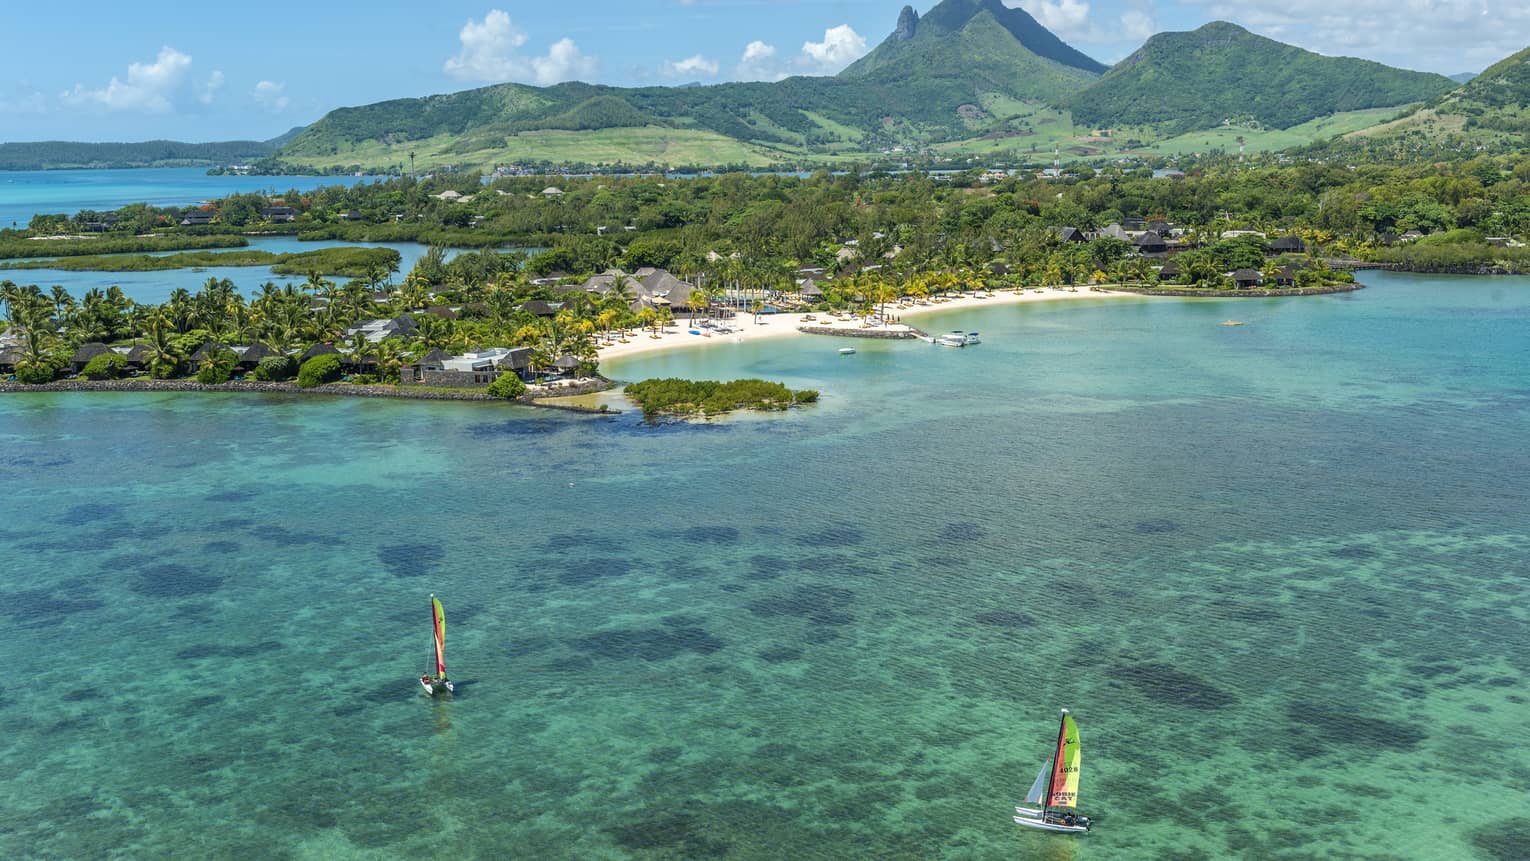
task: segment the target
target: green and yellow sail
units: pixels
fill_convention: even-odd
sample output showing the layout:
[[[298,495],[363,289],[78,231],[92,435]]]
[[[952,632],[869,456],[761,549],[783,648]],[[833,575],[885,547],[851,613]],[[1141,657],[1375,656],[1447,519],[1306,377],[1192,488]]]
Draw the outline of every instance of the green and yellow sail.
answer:
[[[441,602],[432,595],[431,599],[432,607],[434,643],[436,659],[436,673],[438,679],[445,676],[446,672],[444,657],[445,623],[444,611]]]
[[[1061,720],[1056,751],[1053,760],[1053,771],[1049,782],[1050,794],[1045,804],[1049,807],[1076,807],[1081,773],[1081,749],[1078,729],[1072,716],[1064,709]]]

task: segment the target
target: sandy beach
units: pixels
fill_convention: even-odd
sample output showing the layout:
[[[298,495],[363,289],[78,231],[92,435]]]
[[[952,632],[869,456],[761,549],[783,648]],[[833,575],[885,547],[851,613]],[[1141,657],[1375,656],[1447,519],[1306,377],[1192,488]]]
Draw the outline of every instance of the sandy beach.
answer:
[[[812,314],[814,320],[804,320],[810,314],[797,312],[760,315],[758,324],[748,313],[741,313],[724,323],[737,331],[729,333],[690,334],[689,317],[682,315],[661,335],[641,330],[623,341],[600,346],[599,358],[603,361],[651,352],[789,336],[809,336],[799,331],[799,327],[834,328],[850,331],[905,331],[910,327],[899,322],[934,312],[1034,302],[1131,296],[1135,294],[1080,288],[1073,292],[1065,288],[1041,288],[1019,292],[1007,291],[979,294],[966,294],[925,300],[924,304],[887,305],[889,323],[869,328],[864,326],[862,318],[841,319],[827,313]]]

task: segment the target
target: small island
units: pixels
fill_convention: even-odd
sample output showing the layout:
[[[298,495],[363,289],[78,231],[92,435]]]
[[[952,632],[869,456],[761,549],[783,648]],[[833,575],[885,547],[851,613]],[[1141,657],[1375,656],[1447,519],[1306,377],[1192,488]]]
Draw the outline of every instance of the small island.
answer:
[[[755,379],[743,379],[726,382],[712,381],[694,381],[675,378],[655,378],[628,385],[623,392],[641,407],[645,418],[652,419],[662,416],[708,418],[741,409],[765,411],[778,411],[816,402],[820,394],[815,390],[793,391],[781,383]]]

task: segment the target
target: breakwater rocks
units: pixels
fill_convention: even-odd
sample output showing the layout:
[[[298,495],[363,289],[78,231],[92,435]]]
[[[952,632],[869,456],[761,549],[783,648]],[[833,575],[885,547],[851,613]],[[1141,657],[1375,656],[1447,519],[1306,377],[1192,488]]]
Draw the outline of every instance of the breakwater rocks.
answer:
[[[797,331],[807,334],[857,338],[886,339],[898,340],[903,339],[913,339],[917,337],[916,333],[912,330],[860,329],[854,329],[831,327],[800,326]]]
[[[232,381],[218,385],[207,385],[191,380],[161,380],[135,378],[109,381],[65,380],[39,385],[28,385],[11,382],[0,382],[0,393],[49,392],[206,392],[317,395],[395,399],[508,402],[481,391],[429,389],[417,386],[329,384],[308,388],[283,382]],[[604,391],[614,384],[603,377],[555,386],[530,386],[527,395],[515,402],[525,405],[540,406],[535,399],[539,397],[580,395]],[[551,408],[582,412],[587,410],[559,405],[544,405]],[[589,412],[602,412],[592,408]]]
[[[1310,288],[1257,289],[1233,290],[1208,290],[1117,287],[1111,287],[1111,292],[1122,292],[1148,296],[1164,296],[1210,298],[1262,298],[1323,295],[1349,292],[1364,289],[1365,285],[1358,283],[1346,283]]]

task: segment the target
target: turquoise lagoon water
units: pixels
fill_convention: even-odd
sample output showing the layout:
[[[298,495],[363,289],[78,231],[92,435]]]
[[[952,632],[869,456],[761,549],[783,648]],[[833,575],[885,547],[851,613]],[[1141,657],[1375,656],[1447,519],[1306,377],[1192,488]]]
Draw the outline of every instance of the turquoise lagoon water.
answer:
[[[235,193],[305,191],[328,185],[347,185],[376,181],[378,177],[321,176],[208,176],[205,168],[163,168],[159,169],[100,169],[33,171],[0,171],[0,228],[25,227],[36,213],[73,215],[84,209],[111,210],[129,204],[141,202],[156,206],[185,206]]]
[[[63,286],[77,299],[90,289],[106,289],[112,286],[119,286],[127,297],[141,303],[163,304],[178,287],[194,293],[210,278],[229,279],[246,295],[256,295],[261,285],[269,281],[279,285],[304,283],[306,276],[280,275],[267,266],[222,266],[138,272],[77,271],[54,269],[0,270],[0,279],[22,284],[37,284],[46,290],[55,285]],[[250,237],[247,250],[261,250],[276,253],[304,252],[339,246],[392,248],[400,253],[401,262],[395,281],[407,274],[427,251],[427,244],[412,242],[365,242],[331,241],[303,242],[292,236]],[[460,254],[461,249],[447,249],[446,260]]]
[[[0,658],[17,679],[0,701],[0,854],[6,857],[843,859],[1523,858],[1530,855],[1530,469],[1530,281],[1372,277],[1372,289],[1333,297],[1247,301],[1089,300],[950,313],[924,325],[984,332],[980,348],[863,342],[846,358],[831,338],[720,345],[617,365],[612,374],[758,375],[823,390],[821,404],[785,415],[650,428],[630,413],[602,419],[492,405],[251,396],[15,395],[0,397],[0,605],[8,621]],[[1009,818],[1047,752],[1060,705],[1075,711],[1084,741],[1083,803],[1098,825],[1080,839],[1018,830]],[[455,700],[426,700],[414,681],[428,659],[427,594],[444,598]]]

